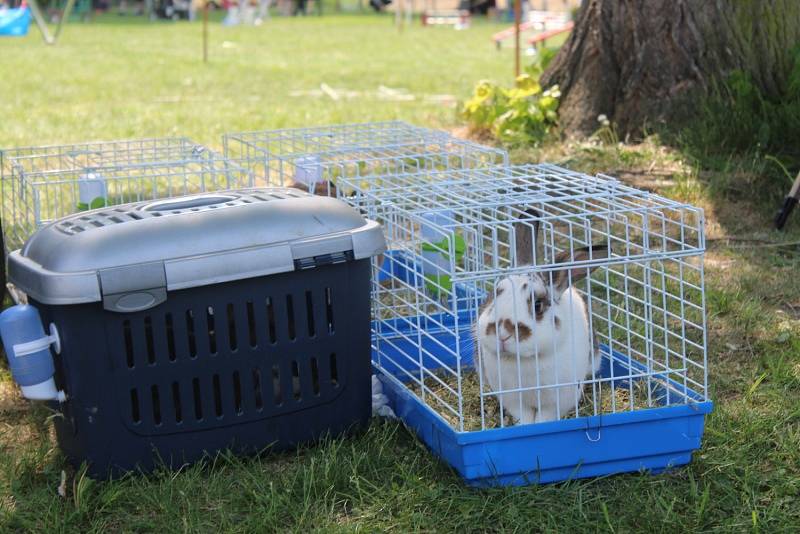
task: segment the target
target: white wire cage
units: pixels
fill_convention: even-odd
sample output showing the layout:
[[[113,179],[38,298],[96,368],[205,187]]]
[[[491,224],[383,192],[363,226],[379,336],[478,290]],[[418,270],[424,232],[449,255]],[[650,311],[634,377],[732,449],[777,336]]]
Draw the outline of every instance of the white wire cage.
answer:
[[[129,140],[19,148],[1,151],[0,158],[2,196],[1,211],[5,252],[19,248],[40,227],[52,221],[79,211],[150,199],[156,199],[218,190],[253,186],[253,180],[249,173],[205,147],[186,138],[162,138]]]
[[[386,378],[402,385],[457,431],[485,430],[519,424],[611,414],[702,402],[708,399],[702,256],[704,252],[703,210],[626,186],[606,176],[591,177],[545,164],[396,176],[388,187],[372,184],[353,199],[365,213],[383,223],[390,249],[376,268],[373,296],[373,362]],[[574,300],[585,304],[566,305]]]
[[[169,138],[151,138],[88,142],[69,144],[20,147],[8,149],[0,149],[0,171],[5,172],[39,172],[126,165],[163,161],[179,161],[205,151],[206,147],[185,137],[173,137]]]
[[[419,127],[400,121],[348,124],[341,125],[226,134],[223,139],[225,157],[252,172],[258,184],[286,186],[293,184],[305,185],[313,190],[316,184],[325,184],[324,194],[332,194],[330,187],[347,178],[357,188],[363,186],[357,178],[364,177],[391,179],[395,176],[426,170],[477,168],[508,164],[508,153],[503,150],[485,146],[457,138],[445,132]],[[355,190],[350,188],[338,194],[344,198]]]

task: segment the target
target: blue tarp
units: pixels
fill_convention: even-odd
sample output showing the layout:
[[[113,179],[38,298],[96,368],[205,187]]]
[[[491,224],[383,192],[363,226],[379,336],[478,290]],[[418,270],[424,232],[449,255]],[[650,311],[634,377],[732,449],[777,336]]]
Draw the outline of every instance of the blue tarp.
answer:
[[[25,36],[28,32],[31,16],[29,8],[25,7],[24,8],[8,9],[0,9],[0,36]]]

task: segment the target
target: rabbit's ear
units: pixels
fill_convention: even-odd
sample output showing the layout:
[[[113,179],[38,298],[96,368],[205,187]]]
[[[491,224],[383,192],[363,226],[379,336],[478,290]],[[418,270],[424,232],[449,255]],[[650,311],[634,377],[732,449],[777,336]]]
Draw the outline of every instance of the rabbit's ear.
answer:
[[[540,231],[540,215],[534,208],[528,208],[523,210],[523,217],[518,221],[514,223],[515,246],[514,250],[516,266],[529,265],[533,265],[536,258],[541,257],[538,253],[542,250]]]
[[[611,253],[610,249],[606,244],[580,248],[573,251],[567,250],[556,255],[555,260],[556,263],[562,263],[583,262],[591,260],[604,259],[609,257]],[[553,272],[553,284],[558,293],[565,291],[571,284],[589,275],[598,265],[588,266],[570,267],[558,270]]]

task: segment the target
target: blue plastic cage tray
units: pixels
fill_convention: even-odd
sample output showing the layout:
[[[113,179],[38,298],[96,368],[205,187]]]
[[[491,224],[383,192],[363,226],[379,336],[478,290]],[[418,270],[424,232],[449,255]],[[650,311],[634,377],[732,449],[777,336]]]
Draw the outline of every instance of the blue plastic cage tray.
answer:
[[[656,473],[689,463],[693,452],[700,448],[706,414],[711,412],[713,404],[694,392],[687,392],[698,401],[689,404],[570,419],[538,424],[459,433],[405,387],[380,375],[392,409],[419,437],[433,453],[453,467],[470,485],[481,486],[527,485],[614,474],[645,471]],[[624,374],[629,362],[623,355],[614,352],[613,363],[617,374]],[[602,372],[604,377],[610,376],[612,358],[605,355]]]
[[[456,368],[455,353],[461,354],[461,368],[471,368],[474,348],[470,309],[459,310],[457,329],[453,314],[436,314],[394,318],[373,323],[373,331],[380,329],[379,353],[373,350],[373,361],[379,365],[385,374],[378,373],[394,411],[436,455],[453,467],[470,485],[481,486],[527,485],[630,472],[646,471],[654,473],[689,463],[693,452],[700,448],[706,414],[712,412],[713,404],[698,393],[664,376],[655,376],[670,387],[654,387],[654,400],[660,407],[486,430],[459,432],[403,385],[409,373],[422,367],[434,371],[442,367]],[[602,363],[599,375],[603,378],[612,378],[611,387],[628,387],[628,377],[647,373],[647,367],[601,344]],[[421,267],[401,251],[388,251],[379,280],[393,277],[416,287],[424,281]],[[414,363],[407,358],[408,354],[421,354],[420,360]],[[457,293],[459,304],[470,301]]]
[[[639,471],[655,473],[690,462],[693,451],[700,449],[706,415],[712,411],[713,404],[698,393],[666,377],[656,377],[671,387],[658,387],[653,397],[661,407],[487,430],[459,432],[402,384],[410,371],[419,370],[420,362],[410,362],[406,354],[421,354],[421,365],[432,372],[444,366],[456,368],[455,353],[460,352],[462,368],[472,367],[473,344],[470,311],[459,311],[459,328],[455,329],[455,319],[450,313],[397,318],[373,323],[373,328],[381,329],[380,353],[373,351],[373,361],[379,364],[385,374],[379,374],[393,410],[435,454],[454,468],[470,485],[483,486],[524,485]],[[600,376],[604,378],[622,377],[611,381],[612,388],[629,386],[626,377],[647,372],[645,366],[601,344],[602,361]],[[407,281],[422,273],[392,250],[393,260],[383,265],[392,271],[387,274]]]

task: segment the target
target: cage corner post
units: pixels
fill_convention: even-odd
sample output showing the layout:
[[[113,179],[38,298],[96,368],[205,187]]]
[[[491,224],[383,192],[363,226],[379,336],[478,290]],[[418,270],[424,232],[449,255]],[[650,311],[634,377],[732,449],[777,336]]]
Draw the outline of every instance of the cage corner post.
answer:
[[[202,33],[203,49],[203,62],[208,64],[208,22],[209,0],[205,0],[203,3],[203,19],[202,23],[203,27]]]
[[[521,12],[521,0],[514,0],[514,28],[515,50],[515,68],[514,72],[515,80],[520,74],[520,34]]]
[[[0,220],[0,254],[2,254],[2,257],[0,257],[0,283],[3,285],[0,288],[0,304],[5,300],[6,288],[6,261],[5,240],[3,232],[3,222],[1,217]]]

